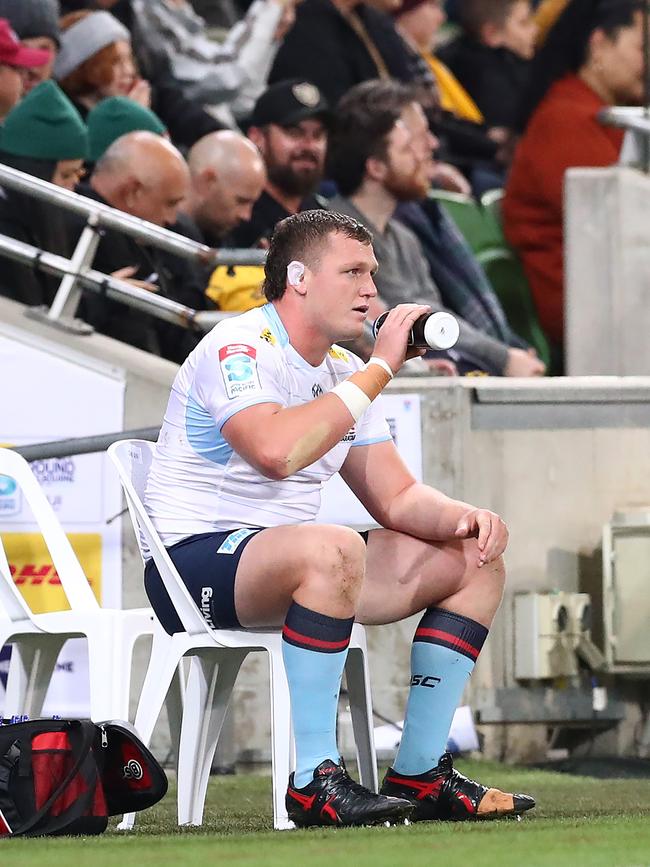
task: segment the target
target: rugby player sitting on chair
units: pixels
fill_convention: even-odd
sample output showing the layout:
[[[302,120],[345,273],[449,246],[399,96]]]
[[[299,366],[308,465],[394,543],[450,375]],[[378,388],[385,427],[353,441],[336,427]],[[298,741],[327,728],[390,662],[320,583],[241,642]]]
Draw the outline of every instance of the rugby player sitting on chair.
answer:
[[[535,805],[530,796],[505,793],[465,778],[453,768],[451,756],[444,752],[451,720],[502,597],[507,527],[496,513],[454,500],[412,478],[393,443],[377,397],[405,362],[410,325],[429,308],[406,303],[389,312],[368,365],[333,344],[360,336],[375,289],[373,277],[377,267],[369,232],[354,219],[326,211],[306,211],[279,222],[272,239],[265,270],[267,305],[218,324],[188,357],[175,379],[144,498],[147,509],[203,616],[215,628],[283,627],[283,653],[290,690],[297,766],[286,792],[289,816],[298,825],[354,825],[410,819],[474,819],[519,814]],[[387,625],[417,613],[424,612],[413,641],[411,686],[402,741],[378,795],[349,778],[338,751],[335,733],[339,688],[353,622]],[[381,528],[360,534],[344,526],[317,524],[321,485],[338,471]],[[148,596],[169,633],[183,629],[151,560],[144,571]]]

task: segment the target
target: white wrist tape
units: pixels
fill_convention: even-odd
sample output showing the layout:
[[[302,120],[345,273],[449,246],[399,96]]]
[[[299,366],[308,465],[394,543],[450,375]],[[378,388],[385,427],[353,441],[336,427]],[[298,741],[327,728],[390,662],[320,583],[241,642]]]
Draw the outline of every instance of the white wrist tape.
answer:
[[[386,360],[380,357],[372,356],[366,364],[366,368],[371,364],[375,364],[380,366],[387,372],[392,380],[394,376],[392,369]]]
[[[363,390],[353,383],[348,381],[344,381],[335,386],[329,393],[334,394],[342,401],[356,422],[363,414],[367,410],[371,403],[370,399]]]

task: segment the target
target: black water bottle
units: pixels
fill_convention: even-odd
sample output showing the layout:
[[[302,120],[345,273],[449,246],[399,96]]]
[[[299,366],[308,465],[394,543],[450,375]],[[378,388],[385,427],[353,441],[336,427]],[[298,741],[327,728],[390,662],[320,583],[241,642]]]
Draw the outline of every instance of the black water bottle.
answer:
[[[411,329],[407,345],[422,348],[429,348],[439,350],[447,350],[455,345],[459,336],[459,324],[455,317],[444,311],[437,311],[424,314],[416,320]],[[373,334],[376,338],[379,331],[390,311],[385,311],[373,323]]]

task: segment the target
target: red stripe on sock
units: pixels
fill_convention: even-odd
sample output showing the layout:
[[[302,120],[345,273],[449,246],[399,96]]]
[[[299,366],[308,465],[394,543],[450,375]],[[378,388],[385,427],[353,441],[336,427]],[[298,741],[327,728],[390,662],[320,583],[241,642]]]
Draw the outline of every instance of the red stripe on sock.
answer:
[[[337,649],[344,650],[349,644],[349,638],[335,642],[326,641],[310,637],[296,632],[285,625],[283,629],[283,635],[293,640],[309,646],[331,649]]]
[[[426,637],[437,638],[454,645],[464,650],[468,653],[475,659],[479,656],[479,650],[474,647],[470,644],[462,639],[452,634],[442,630],[424,627],[416,629],[415,638],[421,637]]]

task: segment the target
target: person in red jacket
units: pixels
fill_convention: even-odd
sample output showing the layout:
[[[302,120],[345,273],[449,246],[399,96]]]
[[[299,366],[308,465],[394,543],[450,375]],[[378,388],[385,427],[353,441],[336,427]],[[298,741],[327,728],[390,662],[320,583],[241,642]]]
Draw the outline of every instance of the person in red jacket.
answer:
[[[604,106],[640,104],[643,96],[643,3],[630,0],[572,0],[554,26],[536,59],[527,108],[524,134],[517,148],[503,203],[504,226],[507,238],[521,256],[541,323],[556,351],[556,372],[561,372],[564,308],[563,237],[563,186],[566,169],[573,167],[606,167],[618,161],[623,139],[623,131],[602,126],[596,117]]]

